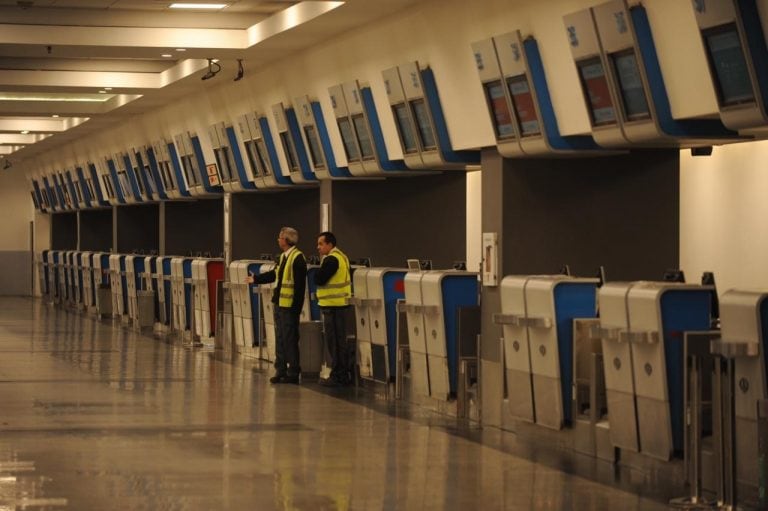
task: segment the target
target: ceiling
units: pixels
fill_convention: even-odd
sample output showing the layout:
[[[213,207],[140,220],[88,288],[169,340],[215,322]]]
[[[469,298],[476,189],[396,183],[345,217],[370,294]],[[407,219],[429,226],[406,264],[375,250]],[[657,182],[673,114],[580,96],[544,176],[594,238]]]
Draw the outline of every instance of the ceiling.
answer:
[[[236,65],[236,59],[261,65],[414,4],[422,0],[350,0],[344,1],[246,0],[201,0],[226,2],[226,7],[215,11],[170,9],[171,0],[0,0],[0,158],[19,162],[117,122],[123,117],[143,112],[200,89],[200,78],[208,71],[210,57]]]

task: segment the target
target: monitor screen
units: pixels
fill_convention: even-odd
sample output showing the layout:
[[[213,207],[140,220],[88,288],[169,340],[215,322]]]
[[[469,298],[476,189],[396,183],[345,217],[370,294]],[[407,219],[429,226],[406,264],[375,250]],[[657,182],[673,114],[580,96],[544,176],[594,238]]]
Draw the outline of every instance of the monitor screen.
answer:
[[[518,120],[522,136],[528,136],[539,135],[541,131],[532,93],[526,75],[519,75],[508,79],[508,86]]]
[[[406,154],[411,154],[419,152],[413,127],[409,113],[405,104],[401,103],[392,107],[395,114],[395,119],[399,134],[403,151]]]
[[[199,174],[195,170],[193,162],[193,157],[189,155],[185,155],[181,157],[182,165],[187,182],[190,186],[194,186],[199,184]],[[216,157],[218,161],[218,154]]]
[[[148,191],[152,194],[154,190],[157,190],[157,188],[154,177],[152,173],[149,165],[144,165],[144,174],[147,182],[147,186],[151,189]]]
[[[305,136],[308,142],[310,157],[314,168],[325,168],[325,163],[323,159],[323,154],[317,132],[314,126],[310,125],[304,127]]]
[[[754,102],[755,98],[745,56],[735,23],[731,23],[702,32],[704,39],[710,67],[715,81],[719,104],[725,106]]]
[[[175,185],[171,175],[170,164],[168,161],[159,161],[160,173],[163,183],[165,190],[175,190]]]
[[[123,192],[123,195],[128,196],[132,196],[132,192],[126,171],[118,171],[118,176],[121,188]]]
[[[139,169],[137,167],[133,167],[133,170],[139,192],[143,196],[145,192],[143,182],[139,173]]]
[[[224,155],[225,148],[221,147],[222,148],[215,148],[214,151],[215,158],[219,168],[221,169],[222,178],[226,181],[230,181],[229,175],[230,173],[227,160],[225,153]]]
[[[593,125],[599,125],[612,124],[616,123],[616,117],[614,108],[610,94],[608,83],[602,63],[599,56],[577,63],[582,88],[586,96],[589,115]]]
[[[36,195],[32,190],[31,195],[35,209],[40,209],[40,205]]]
[[[271,168],[266,146],[263,139],[256,139],[256,144],[257,154],[259,158],[259,162],[262,167],[264,175],[267,176],[271,175]]]
[[[236,180],[238,177],[236,163],[235,165],[233,150],[228,146],[223,146],[221,148],[227,162],[227,167],[226,171],[225,180]]]
[[[357,135],[363,160],[370,160],[375,159],[375,156],[371,139],[363,114],[357,114],[352,117],[354,128]]]
[[[356,162],[360,160],[358,149],[354,134],[352,130],[351,122],[347,117],[337,119],[338,124],[344,148],[348,162]]]
[[[290,172],[298,171],[299,169],[296,157],[294,153],[293,146],[289,136],[288,132],[281,132],[280,136],[283,147],[287,160]]]
[[[499,79],[498,81],[488,82],[483,84],[488,105],[493,117],[493,125],[497,139],[514,137],[515,133],[510,109],[506,99],[502,83]]]
[[[244,144],[246,149],[246,153],[250,166],[252,170],[252,175],[258,177],[260,174],[260,169],[258,165],[258,157],[256,149],[255,141],[251,140],[244,141]]]
[[[425,100],[423,99],[411,100],[411,104],[416,121],[421,143],[424,150],[432,150],[437,149],[435,137]]]
[[[630,121],[645,119],[650,119],[650,112],[636,56],[633,49],[610,55],[621,94],[621,101],[625,120]]]

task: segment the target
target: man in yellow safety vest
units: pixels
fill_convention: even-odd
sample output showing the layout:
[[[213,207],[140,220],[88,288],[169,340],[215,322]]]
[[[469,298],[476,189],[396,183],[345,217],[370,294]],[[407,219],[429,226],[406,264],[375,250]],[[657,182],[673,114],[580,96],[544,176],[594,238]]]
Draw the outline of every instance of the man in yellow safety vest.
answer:
[[[352,380],[352,366],[347,345],[346,334],[346,317],[349,299],[351,295],[351,274],[349,261],[345,254],[336,247],[336,236],[330,232],[323,232],[318,236],[317,249],[322,259],[320,268],[316,271],[314,279],[317,286],[316,297],[323,316],[323,329],[324,337],[331,359],[331,374],[327,379],[321,380],[321,384],[328,386],[339,386],[348,385]]]
[[[245,282],[259,284],[277,282],[273,295],[276,342],[276,359],[274,363],[277,372],[269,381],[274,384],[285,383],[298,384],[301,371],[299,360],[299,318],[304,304],[307,270],[306,261],[303,254],[296,246],[298,239],[298,232],[290,227],[282,227],[278,237],[278,245],[282,251],[277,269],[257,275],[249,275]]]

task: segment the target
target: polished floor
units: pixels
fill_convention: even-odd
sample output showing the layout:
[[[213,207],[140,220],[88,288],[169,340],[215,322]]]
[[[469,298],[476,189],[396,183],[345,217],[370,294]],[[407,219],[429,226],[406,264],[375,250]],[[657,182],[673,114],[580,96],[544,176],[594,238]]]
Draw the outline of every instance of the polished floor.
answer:
[[[268,384],[269,372],[243,360],[223,361],[210,351],[190,350],[28,299],[0,297],[0,510],[348,510],[466,510],[470,509],[613,510],[625,511],[667,509],[661,500],[648,500],[611,483],[573,475],[574,470],[516,455],[499,446],[514,441],[510,433],[484,433],[405,404],[384,403],[359,389],[325,389],[315,384],[275,386]]]

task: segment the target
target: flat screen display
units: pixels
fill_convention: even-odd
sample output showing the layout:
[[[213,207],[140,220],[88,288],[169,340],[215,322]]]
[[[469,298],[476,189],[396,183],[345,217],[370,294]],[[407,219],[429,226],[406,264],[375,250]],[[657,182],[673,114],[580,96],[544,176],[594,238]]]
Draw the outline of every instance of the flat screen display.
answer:
[[[181,157],[182,164],[187,182],[190,186],[195,186],[199,184],[199,175],[196,171],[194,164],[194,158],[190,155],[185,155]]]
[[[483,84],[488,105],[492,115],[494,129],[497,139],[511,138],[515,135],[511,111],[506,99],[502,83],[499,79],[498,81],[488,82]]]
[[[254,140],[248,140],[244,142],[246,150],[246,154],[248,158],[250,167],[252,170],[252,174],[257,177],[260,176],[261,171],[258,165],[258,157],[256,148]]]
[[[507,79],[508,86],[518,120],[521,136],[532,136],[541,134],[540,124],[534,104],[533,96],[526,75],[520,75]]]
[[[36,195],[35,192],[30,192],[34,205],[35,209],[40,209],[40,205],[39,203]]]
[[[636,56],[633,50],[629,50],[611,55],[611,58],[619,86],[624,117],[628,121],[646,119],[650,118],[650,112],[640,73]]]
[[[83,201],[83,196],[80,182],[78,181],[74,181],[75,189],[78,203],[82,203]]]
[[[375,157],[371,138],[363,114],[357,114],[352,117],[355,131],[358,139],[363,160],[373,160]]]
[[[143,182],[139,173],[139,169],[137,167],[133,167],[133,170],[139,192],[143,196],[145,192]]]
[[[422,145],[424,150],[433,150],[437,148],[434,133],[424,98],[411,101],[411,104],[417,124],[418,131]]]
[[[291,141],[287,132],[281,132],[280,136],[283,147],[288,163],[289,168],[292,173],[299,170],[296,157],[294,153],[293,146]]]
[[[715,79],[719,105],[724,106],[754,102],[755,98],[745,56],[735,24],[732,23],[708,30],[703,33],[711,71]]]
[[[167,190],[175,190],[175,184],[171,174],[170,165],[169,161],[160,161],[159,163],[161,179],[163,180],[164,188]]]
[[[235,180],[237,178],[236,167],[234,159],[233,151],[227,146],[223,146],[221,149],[225,160],[227,164],[225,171],[224,180],[227,181]]]
[[[418,148],[414,131],[406,105],[401,103],[392,107],[395,114],[396,123],[400,137],[403,150],[404,153],[409,154],[418,153]]]
[[[594,58],[582,61],[577,64],[580,80],[586,97],[589,114],[593,125],[603,125],[616,123],[616,116],[610,93],[605,71],[599,57]]]
[[[271,168],[269,163],[269,159],[266,146],[263,139],[257,139],[256,144],[257,154],[259,158],[259,162],[263,170],[264,175],[268,176],[272,174]]]
[[[96,195],[94,190],[94,186],[92,181],[90,178],[86,178],[86,182],[88,190],[92,199],[96,200]]]
[[[124,196],[132,196],[132,192],[130,186],[130,185],[126,171],[118,171],[118,177],[121,188]]]
[[[357,145],[350,121],[347,117],[337,119],[338,124],[345,152],[348,162],[356,162],[360,160]]]
[[[107,194],[108,199],[109,198],[114,198],[115,196],[113,187],[111,181],[107,175],[102,175],[102,180],[104,184],[104,188]]]
[[[230,181],[229,174],[228,162],[226,160],[226,155],[224,155],[224,148],[214,149],[215,158],[219,168],[225,181]]]
[[[304,127],[305,136],[308,142],[309,150],[313,168],[325,168],[325,163],[323,159],[323,154],[317,132],[314,126],[310,125]]]
[[[144,165],[144,175],[147,182],[147,185],[149,189],[149,193],[154,193],[155,190],[157,190],[157,187],[149,165]]]

